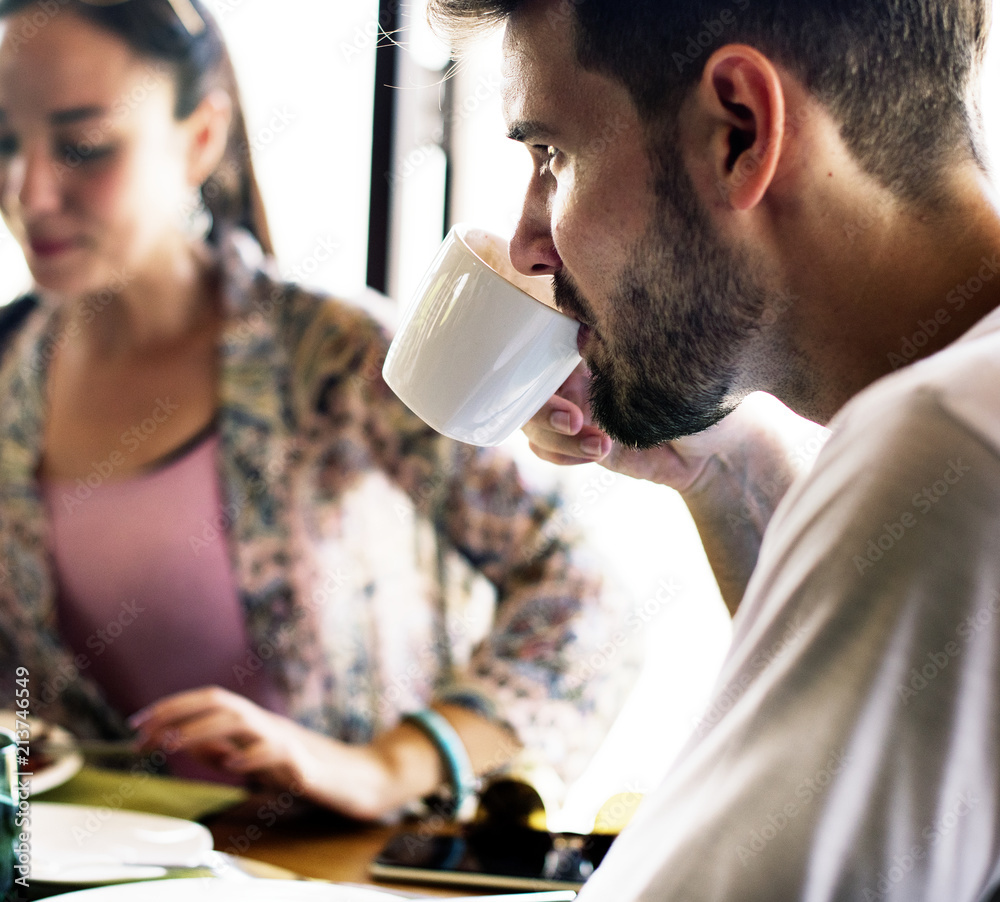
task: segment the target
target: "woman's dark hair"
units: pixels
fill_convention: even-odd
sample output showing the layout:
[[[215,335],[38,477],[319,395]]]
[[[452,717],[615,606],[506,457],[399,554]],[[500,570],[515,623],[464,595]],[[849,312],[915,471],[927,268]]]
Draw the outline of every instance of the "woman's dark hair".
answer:
[[[68,13],[79,17],[115,35],[141,57],[165,64],[173,72],[176,91],[175,117],[180,120],[189,116],[212,90],[222,89],[232,98],[233,112],[226,151],[220,164],[201,187],[202,197],[214,220],[209,242],[217,241],[222,227],[235,225],[246,229],[254,235],[268,256],[274,253],[262,199],[252,165],[250,144],[233,66],[218,25],[200,0],[189,0],[204,23],[205,28],[188,30],[168,0],[137,0],[101,5],[73,0],[0,0],[0,20],[35,8],[38,12],[31,17],[32,35],[43,28],[53,16]]]

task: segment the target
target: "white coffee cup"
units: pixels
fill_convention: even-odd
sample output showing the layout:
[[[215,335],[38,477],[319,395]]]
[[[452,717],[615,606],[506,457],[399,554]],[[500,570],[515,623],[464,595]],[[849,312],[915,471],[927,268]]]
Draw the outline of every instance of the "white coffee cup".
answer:
[[[457,224],[450,230],[405,312],[387,354],[383,370],[385,381],[406,405],[439,433],[464,442],[482,446],[498,445],[528,421],[537,412],[581,362],[576,340],[580,324],[553,307],[551,278],[523,276],[511,266],[505,240],[466,224]]]

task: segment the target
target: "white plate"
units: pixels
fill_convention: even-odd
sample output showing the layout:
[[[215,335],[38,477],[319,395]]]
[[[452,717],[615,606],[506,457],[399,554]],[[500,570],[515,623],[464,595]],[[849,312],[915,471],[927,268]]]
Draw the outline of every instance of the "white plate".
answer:
[[[191,821],[147,813],[76,805],[36,802],[31,805],[31,879],[42,882],[81,885],[97,885],[120,881],[163,877],[162,865],[199,866],[213,849],[213,839],[207,828]]]
[[[331,884],[273,880],[231,882],[216,878],[184,879],[182,883],[166,880],[150,883],[111,886],[60,895],[58,899],[75,902],[174,902],[181,897],[186,902],[309,902],[403,902],[401,897],[380,891]]]
[[[68,781],[81,769],[84,763],[82,756],[76,752],[64,752],[54,757],[52,763],[35,771],[33,776],[29,777],[30,783],[30,794],[34,795],[47,791]],[[28,746],[30,751],[31,737],[39,736],[44,730],[51,739],[61,745],[73,744],[73,736],[62,728],[30,717],[28,722],[30,733]],[[24,729],[24,721],[17,719],[14,711],[0,711],[0,727],[16,732]]]

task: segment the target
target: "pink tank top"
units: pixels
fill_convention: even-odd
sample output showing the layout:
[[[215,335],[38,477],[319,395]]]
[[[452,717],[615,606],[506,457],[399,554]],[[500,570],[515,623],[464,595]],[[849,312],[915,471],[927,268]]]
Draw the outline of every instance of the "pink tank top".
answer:
[[[117,481],[112,473],[96,464],[88,479],[42,483],[58,585],[57,613],[60,634],[70,648],[90,662],[85,672],[100,685],[111,703],[125,716],[168,694],[209,685],[221,686],[280,713],[284,707],[272,682],[259,668],[260,659],[247,633],[229,556],[217,463],[219,436],[214,432],[146,474]],[[179,761],[171,763],[171,770],[191,776],[207,776]],[[205,545],[205,536],[219,536]]]

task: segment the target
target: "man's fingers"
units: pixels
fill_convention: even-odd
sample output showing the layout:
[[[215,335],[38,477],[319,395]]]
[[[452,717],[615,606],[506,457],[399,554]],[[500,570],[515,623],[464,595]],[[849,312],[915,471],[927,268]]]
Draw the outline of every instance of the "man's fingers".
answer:
[[[585,409],[587,405],[587,399],[590,376],[585,364],[581,363],[565,381],[558,391],[559,396],[569,401],[580,409]]]
[[[600,461],[611,452],[613,445],[612,440],[594,427],[586,427],[577,434],[572,436],[559,435],[551,430],[525,429],[532,451],[543,460],[564,465]]]
[[[572,435],[579,431],[579,427],[574,423],[574,419],[570,411],[560,411],[556,410],[549,415],[548,422],[555,431],[563,434]],[[579,422],[582,426],[582,415]]]
[[[597,461],[603,459],[612,451],[613,443],[611,439],[599,430],[589,427],[580,433],[578,440],[579,449],[583,456],[593,461]]]
[[[570,435],[576,435],[584,426],[584,413],[575,403],[555,394],[531,419],[524,427],[524,432],[535,431],[554,431],[561,434]]]
[[[575,457],[548,451],[529,441],[529,447],[535,455],[544,461],[561,466],[573,466],[593,462],[589,459]]]
[[[562,466],[573,466],[597,462],[603,457],[604,453],[597,456],[587,456],[583,452],[577,439],[566,443],[565,450],[556,450],[550,447],[546,447],[529,441],[529,447],[536,456],[547,462]]]

